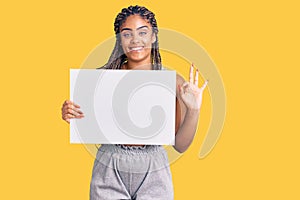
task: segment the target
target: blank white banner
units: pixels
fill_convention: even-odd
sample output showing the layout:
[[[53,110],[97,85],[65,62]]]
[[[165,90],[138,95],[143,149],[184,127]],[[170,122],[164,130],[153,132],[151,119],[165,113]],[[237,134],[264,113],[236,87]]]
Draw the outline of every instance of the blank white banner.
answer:
[[[70,99],[75,103],[80,105],[85,117],[81,119],[72,119],[70,123],[70,142],[75,143],[98,144],[145,144],[168,145],[174,145],[175,137],[175,114],[176,92],[176,72],[171,70],[112,70],[70,69]]]

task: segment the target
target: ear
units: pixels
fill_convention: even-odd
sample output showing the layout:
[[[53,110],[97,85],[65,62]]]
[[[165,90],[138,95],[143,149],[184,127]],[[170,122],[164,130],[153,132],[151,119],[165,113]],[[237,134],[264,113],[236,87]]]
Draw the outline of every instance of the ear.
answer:
[[[156,42],[156,34],[154,32],[152,35],[151,41],[152,39],[152,44]]]

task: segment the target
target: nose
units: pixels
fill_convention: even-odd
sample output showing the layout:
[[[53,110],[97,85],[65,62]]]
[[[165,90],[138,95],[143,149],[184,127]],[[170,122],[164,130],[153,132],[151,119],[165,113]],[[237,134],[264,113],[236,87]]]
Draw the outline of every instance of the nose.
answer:
[[[139,42],[139,37],[137,33],[133,33],[133,34],[131,42],[133,44],[135,44]]]

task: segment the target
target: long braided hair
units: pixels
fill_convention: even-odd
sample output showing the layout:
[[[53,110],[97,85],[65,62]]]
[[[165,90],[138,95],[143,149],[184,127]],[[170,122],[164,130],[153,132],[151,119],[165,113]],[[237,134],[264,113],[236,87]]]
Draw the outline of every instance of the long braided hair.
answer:
[[[132,15],[138,15],[149,22],[152,26],[152,30],[156,37],[156,41],[152,44],[151,55],[152,70],[161,70],[161,57],[159,52],[159,48],[158,37],[157,38],[158,31],[157,24],[154,13],[150,11],[146,8],[141,6],[135,5],[137,6],[130,6],[127,8],[123,8],[119,14],[117,16],[114,23],[114,29],[116,37],[116,42],[114,48],[110,57],[107,63],[102,67],[100,68],[109,69],[121,69],[122,65],[126,62],[127,58],[121,46],[120,28],[127,18],[128,17]]]

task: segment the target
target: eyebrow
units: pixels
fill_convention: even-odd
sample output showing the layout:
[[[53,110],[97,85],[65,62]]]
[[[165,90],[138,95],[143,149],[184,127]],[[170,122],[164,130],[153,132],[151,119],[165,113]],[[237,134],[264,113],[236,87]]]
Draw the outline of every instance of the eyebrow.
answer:
[[[145,26],[138,27],[136,30],[141,30],[139,29],[145,28],[149,29],[148,26],[145,25]],[[125,30],[133,31],[132,30],[131,28],[123,28],[122,27],[121,32]]]

